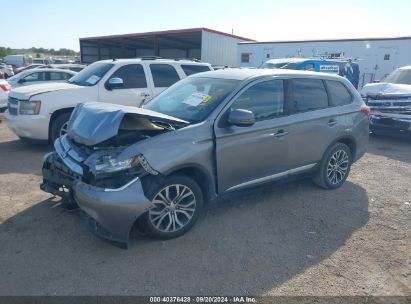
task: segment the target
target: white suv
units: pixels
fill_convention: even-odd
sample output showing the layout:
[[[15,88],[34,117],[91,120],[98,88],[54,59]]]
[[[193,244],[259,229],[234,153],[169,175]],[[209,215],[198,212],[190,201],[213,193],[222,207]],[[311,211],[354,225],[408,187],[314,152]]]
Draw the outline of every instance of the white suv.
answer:
[[[105,60],[93,63],[65,83],[48,83],[32,85],[15,89],[9,93],[8,108],[5,114],[5,120],[9,128],[21,138],[40,140],[54,140],[65,133],[70,115],[76,104],[85,102],[96,101],[140,107],[143,103],[149,100],[179,80],[195,73],[213,70],[211,65],[191,60],[169,59],[161,59],[153,57]]]

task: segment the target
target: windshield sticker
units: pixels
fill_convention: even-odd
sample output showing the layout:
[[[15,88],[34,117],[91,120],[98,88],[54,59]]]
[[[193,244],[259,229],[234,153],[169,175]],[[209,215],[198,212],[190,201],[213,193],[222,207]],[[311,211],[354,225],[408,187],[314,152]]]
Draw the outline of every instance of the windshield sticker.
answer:
[[[337,65],[320,65],[320,72],[334,73],[338,74],[339,72],[339,66]]]
[[[204,103],[205,103],[211,100],[212,97],[203,93],[193,93],[182,102],[188,105],[195,106],[201,105],[199,104]]]
[[[208,95],[206,96],[202,99],[203,104],[204,103],[205,103],[209,102],[212,98],[212,96]]]
[[[100,79],[100,77],[96,75],[93,75],[87,79],[86,82],[93,85],[97,83]]]

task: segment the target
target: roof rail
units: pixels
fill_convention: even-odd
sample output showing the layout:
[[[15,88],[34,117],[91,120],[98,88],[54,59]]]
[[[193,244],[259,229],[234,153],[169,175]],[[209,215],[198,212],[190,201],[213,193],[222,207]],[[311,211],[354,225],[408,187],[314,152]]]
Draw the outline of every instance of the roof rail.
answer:
[[[153,60],[161,59],[170,60],[179,61],[183,60],[197,62],[202,62],[202,61],[196,58],[171,58],[156,56],[139,56],[137,57],[129,58],[132,59],[150,60]],[[113,58],[113,61],[117,60]]]
[[[172,58],[176,61],[185,60],[189,61],[198,62],[202,62],[202,61],[196,58]]]
[[[140,58],[142,60],[150,60],[163,59],[163,57],[155,56],[140,56],[135,58]]]

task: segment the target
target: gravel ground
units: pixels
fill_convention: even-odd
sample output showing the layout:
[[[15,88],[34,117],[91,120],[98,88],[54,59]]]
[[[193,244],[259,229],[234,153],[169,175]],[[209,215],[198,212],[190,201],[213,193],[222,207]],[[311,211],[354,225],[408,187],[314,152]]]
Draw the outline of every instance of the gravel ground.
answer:
[[[28,144],[21,141],[9,131],[3,122],[0,126],[0,295],[196,295],[200,294],[219,295],[411,295],[411,244],[410,240],[411,214],[411,140],[371,137],[368,154],[354,165],[347,182],[340,189],[333,191],[320,190],[309,181],[302,181],[250,191],[238,198],[211,205],[192,230],[180,238],[168,241],[154,241],[138,235],[132,237],[130,250],[119,249],[97,238],[88,231],[77,213],[64,212],[48,194],[40,191],[42,156],[50,150],[50,146]]]

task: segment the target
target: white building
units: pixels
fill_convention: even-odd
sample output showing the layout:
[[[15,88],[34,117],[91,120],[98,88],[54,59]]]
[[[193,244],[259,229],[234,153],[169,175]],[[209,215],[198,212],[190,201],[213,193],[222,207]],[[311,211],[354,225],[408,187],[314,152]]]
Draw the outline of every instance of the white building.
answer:
[[[90,63],[99,60],[117,58],[129,58],[145,56],[158,56],[166,58],[193,58],[216,65],[222,65],[235,66],[237,62],[237,46],[239,42],[250,41],[254,40],[210,29],[206,28],[189,28],[191,29],[173,30],[105,36],[80,38],[80,43],[81,61],[84,63]]]
[[[237,54],[237,66],[242,67],[258,67],[267,60],[276,58],[295,57],[316,57],[320,56],[331,57],[341,57],[352,58],[359,63],[360,69],[360,83],[366,83],[376,80],[380,80],[396,68],[411,64],[411,37],[397,37],[393,38],[377,38],[355,39],[327,40],[287,41],[245,42],[239,43]]]

